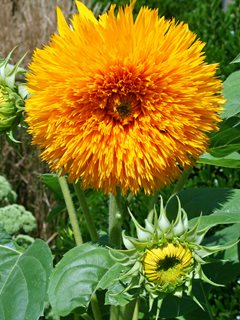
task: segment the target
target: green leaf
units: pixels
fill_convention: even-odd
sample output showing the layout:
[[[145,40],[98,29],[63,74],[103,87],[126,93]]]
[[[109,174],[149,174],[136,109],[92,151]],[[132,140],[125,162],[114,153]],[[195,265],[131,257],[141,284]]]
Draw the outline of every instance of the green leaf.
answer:
[[[240,54],[239,54],[229,63],[239,63],[240,61]]]
[[[219,224],[223,224],[240,223],[240,190],[236,189],[214,188],[199,188],[197,189],[188,189],[183,191],[178,194],[182,207],[186,212],[190,221],[190,226],[193,226],[196,222],[200,215],[202,215],[199,226],[200,229],[204,228],[208,226],[213,226]],[[176,197],[174,197],[167,203],[167,211],[169,219],[175,219],[177,212],[178,205]]]
[[[232,117],[238,114],[239,114],[240,110],[240,98],[233,98],[235,99],[227,100],[227,101],[224,106],[224,110],[221,113],[221,118],[223,119]]]
[[[130,301],[134,299],[133,295],[131,295],[127,292],[124,292],[125,287],[119,282],[114,282],[107,292],[106,295],[106,304],[117,306],[123,306],[127,305]]]
[[[1,225],[0,223],[0,244],[6,244],[11,242],[12,240],[11,236],[9,235]]]
[[[240,154],[237,152],[233,152],[226,156],[222,157],[215,157],[207,153],[204,154],[199,158],[198,163],[206,164],[223,167],[232,168],[240,168]]]
[[[41,181],[53,192],[55,197],[59,200],[63,200],[63,196],[60,185],[59,186],[58,175],[56,174],[42,174],[41,177]]]
[[[223,157],[229,155],[229,154],[240,150],[240,118],[236,116],[235,117],[231,117],[223,121],[219,126],[220,130],[216,133],[211,136],[211,144],[209,148],[209,153],[215,157]]]
[[[240,83],[240,71],[235,71],[237,72],[234,72],[225,80],[223,90],[223,94],[227,101],[224,106],[224,110],[221,115],[223,118],[227,118],[236,114],[240,112],[240,93],[239,89]],[[235,105],[235,107],[232,106]]]
[[[213,236],[207,238],[204,244],[208,244],[206,245],[211,246],[223,245],[227,243],[232,241],[235,242],[239,239],[240,235],[240,224],[234,224],[234,225],[226,227],[225,228],[221,230],[216,232]],[[236,243],[236,244],[223,252],[223,259],[231,261],[239,262],[239,243]]]
[[[120,274],[122,269],[119,263],[114,260],[110,255],[108,249],[91,243],[86,243],[70,250],[57,265],[50,279],[49,294],[49,299],[55,314],[63,316],[67,315],[74,309],[79,307],[83,308],[87,308],[92,296],[97,289],[106,289],[113,284],[113,283]]]
[[[49,278],[52,267],[52,259],[50,250],[44,241],[40,240],[36,240],[23,254],[13,249],[0,245],[0,315],[0,319],[9,320],[18,320],[22,319],[27,320],[37,320],[43,312]]]

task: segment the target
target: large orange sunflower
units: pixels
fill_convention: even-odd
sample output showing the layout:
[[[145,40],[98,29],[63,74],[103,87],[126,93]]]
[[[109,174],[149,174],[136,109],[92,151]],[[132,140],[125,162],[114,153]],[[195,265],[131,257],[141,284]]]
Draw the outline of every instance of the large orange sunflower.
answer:
[[[124,8],[120,8],[115,16],[115,6],[97,19],[81,2],[76,2],[79,13],[74,15],[70,27],[66,22],[61,11],[57,9],[59,34],[53,34],[49,45],[35,51],[28,75],[28,85],[31,96],[26,102],[27,122],[35,144],[42,150],[42,158],[48,162],[52,170],[57,172],[68,173],[70,181],[80,179],[85,187],[91,187],[114,193],[116,185],[120,187],[125,194],[128,190],[135,193],[143,188],[147,194],[172,181],[180,174],[181,170],[206,150],[208,140],[207,133],[216,129],[216,124],[219,120],[218,113],[223,100],[220,94],[221,81],[215,77],[216,65],[207,65],[203,50],[204,45],[188,28],[186,24],[159,18],[157,10],[142,8],[134,21],[132,13],[134,2]]]

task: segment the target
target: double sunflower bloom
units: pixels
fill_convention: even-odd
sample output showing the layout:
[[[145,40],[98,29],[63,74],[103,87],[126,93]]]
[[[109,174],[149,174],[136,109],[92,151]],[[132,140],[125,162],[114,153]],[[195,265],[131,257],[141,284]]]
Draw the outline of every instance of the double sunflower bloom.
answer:
[[[27,78],[31,96],[26,102],[27,122],[35,144],[42,150],[42,159],[46,160],[54,172],[68,173],[70,181],[81,179],[83,186],[103,190],[107,192],[114,192],[117,185],[125,195],[128,191],[136,193],[143,189],[148,194],[171,182],[178,177],[182,170],[207,149],[208,133],[216,129],[216,124],[220,119],[218,114],[224,99],[220,96],[221,82],[215,75],[217,64],[208,65],[205,61],[204,44],[188,28],[186,24],[159,18],[157,10],[153,10],[143,7],[134,20],[133,15],[134,1],[124,8],[120,8],[115,16],[115,5],[97,19],[82,3],[76,1],[79,13],[74,15],[69,27],[64,18],[62,13],[58,8],[58,34],[53,35],[49,45],[35,51]]]

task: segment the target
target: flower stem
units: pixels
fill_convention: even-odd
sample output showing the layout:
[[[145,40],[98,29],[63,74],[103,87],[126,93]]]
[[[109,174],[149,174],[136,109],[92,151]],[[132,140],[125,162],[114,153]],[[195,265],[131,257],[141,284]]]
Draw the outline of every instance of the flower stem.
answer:
[[[121,247],[121,232],[122,216],[121,195],[121,191],[119,187],[117,187],[116,190],[116,195],[110,194],[109,211],[109,243],[119,248]]]
[[[75,184],[75,182],[73,185],[78,199],[84,215],[88,230],[92,241],[98,241],[99,238],[98,235],[93,219],[90,213],[89,209],[84,193],[79,184],[80,183]]]
[[[74,235],[75,241],[77,245],[81,245],[83,242],[78,222],[76,213],[72,199],[69,189],[68,184],[65,177],[61,176],[58,177],[59,181],[59,182],[64,198],[68,212]],[[97,298],[96,294],[93,294],[91,301],[91,305],[94,317],[95,320],[102,320],[102,318],[100,310],[98,305]]]
[[[119,187],[116,187],[116,195],[110,194],[109,205],[109,243],[114,246],[118,248],[122,247],[121,246],[121,234],[122,214],[121,195],[121,191]],[[119,306],[111,306],[110,315],[110,320],[122,320],[124,319],[122,315],[123,312]]]
[[[75,240],[76,244],[79,245],[83,243],[81,232],[79,226],[77,217],[76,213],[72,199],[67,182],[65,177],[63,176],[59,176],[58,178],[59,182],[64,198],[69,216],[70,222],[72,227]]]
[[[134,310],[132,320],[138,320],[139,312],[139,300],[137,299],[136,301]]]

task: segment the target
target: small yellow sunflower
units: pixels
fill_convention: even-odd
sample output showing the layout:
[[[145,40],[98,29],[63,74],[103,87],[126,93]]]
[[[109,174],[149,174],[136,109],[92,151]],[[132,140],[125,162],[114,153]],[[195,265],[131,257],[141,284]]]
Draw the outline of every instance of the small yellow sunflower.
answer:
[[[180,282],[193,262],[192,253],[188,248],[181,245],[176,245],[169,243],[162,247],[149,249],[146,253],[143,262],[143,266],[144,272],[149,281],[160,285],[169,284],[175,285]]]
[[[159,18],[157,11],[142,7],[135,20],[132,13],[135,1],[124,8],[120,8],[115,16],[115,5],[111,6],[109,12],[102,15],[97,19],[82,3],[76,1],[79,13],[74,15],[70,27],[66,22],[61,11],[57,9],[59,34],[53,34],[49,45],[35,51],[27,78],[31,97],[26,101],[27,122],[35,144],[42,150],[42,159],[46,160],[53,171],[67,173],[71,181],[81,179],[83,186],[114,192],[117,185],[125,193],[129,191],[135,193],[142,189],[148,194],[177,178],[183,168],[190,164],[207,148],[208,138],[207,133],[216,130],[216,124],[219,120],[218,113],[224,100],[220,94],[221,81],[215,77],[217,64],[209,65],[205,62],[204,45],[188,28],[186,24]]]

